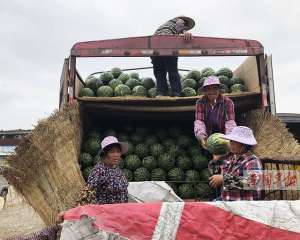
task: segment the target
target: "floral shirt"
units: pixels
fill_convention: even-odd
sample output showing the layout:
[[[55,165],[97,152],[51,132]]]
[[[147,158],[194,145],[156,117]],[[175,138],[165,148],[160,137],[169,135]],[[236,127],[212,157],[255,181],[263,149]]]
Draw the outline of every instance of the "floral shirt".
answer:
[[[128,202],[128,192],[127,188],[128,186],[128,182],[126,178],[121,169],[117,167],[113,168],[107,166],[102,162],[98,162],[92,170],[88,178],[87,185],[96,191],[96,204],[106,204],[121,203]]]

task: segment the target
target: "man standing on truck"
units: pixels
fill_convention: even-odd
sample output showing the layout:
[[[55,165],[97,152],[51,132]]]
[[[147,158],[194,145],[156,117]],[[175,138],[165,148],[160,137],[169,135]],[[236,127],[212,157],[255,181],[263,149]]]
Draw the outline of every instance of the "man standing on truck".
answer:
[[[181,90],[181,86],[180,77],[178,71],[178,56],[153,56],[151,58],[153,66],[154,75],[156,79],[157,87],[157,96],[166,96],[168,91],[167,79],[166,76],[168,72],[169,81],[171,88],[172,92],[172,96],[180,96]],[[192,34],[187,31],[193,28],[195,24],[194,19],[184,16],[180,16],[170,20],[164,24],[159,27],[153,35],[183,35],[185,41],[192,41]]]

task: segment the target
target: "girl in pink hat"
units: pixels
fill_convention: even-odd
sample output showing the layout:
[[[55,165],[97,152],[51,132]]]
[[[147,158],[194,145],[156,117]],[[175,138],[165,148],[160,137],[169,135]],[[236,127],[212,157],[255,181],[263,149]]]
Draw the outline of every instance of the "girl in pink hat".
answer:
[[[223,161],[220,166],[221,170],[221,174],[216,174],[210,177],[210,186],[215,188],[222,186],[221,200],[225,201],[246,200],[259,200],[261,196],[262,167],[261,161],[251,152],[251,148],[257,143],[251,129],[244,126],[237,126],[232,129],[232,132],[224,136],[224,138],[230,140],[230,153],[226,156],[214,156],[213,160]]]
[[[219,133],[228,134],[236,125],[235,121],[235,117],[234,104],[232,100],[225,96],[223,96],[221,91],[222,87],[220,83],[219,78],[215,76],[208,76],[205,80],[202,88],[204,92],[204,96],[196,102],[196,111],[194,125],[194,133],[197,139],[204,148],[206,144],[207,137],[214,133]]]

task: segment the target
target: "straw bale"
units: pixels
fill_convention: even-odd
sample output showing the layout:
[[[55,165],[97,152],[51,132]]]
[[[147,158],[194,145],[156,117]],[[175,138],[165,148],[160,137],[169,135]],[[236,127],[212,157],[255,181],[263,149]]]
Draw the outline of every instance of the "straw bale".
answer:
[[[41,120],[30,134],[25,137],[25,138],[16,149],[16,155],[8,157],[8,165],[4,167],[4,174],[7,179],[37,212],[46,224],[52,224],[58,212],[69,208],[74,204],[84,185],[84,181],[82,177],[78,161],[82,135],[82,130],[78,104],[72,104],[59,111],[55,111],[46,119]]]
[[[260,110],[253,110],[247,113],[242,125],[249,126],[253,130],[258,143],[254,150],[255,154],[262,159],[285,160],[300,160],[300,146],[298,142],[294,137],[288,130],[285,123],[284,123],[277,117],[268,112]]]

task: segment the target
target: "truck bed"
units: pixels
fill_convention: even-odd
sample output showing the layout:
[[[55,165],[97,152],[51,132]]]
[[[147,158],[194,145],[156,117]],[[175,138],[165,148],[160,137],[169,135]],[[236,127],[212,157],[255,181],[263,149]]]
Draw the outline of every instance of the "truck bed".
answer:
[[[98,110],[110,112],[112,111],[125,112],[156,113],[154,112],[161,113],[194,113],[196,101],[202,96],[190,97],[171,97],[149,98],[129,96],[130,97],[103,97],[99,98],[91,97],[77,97],[83,107],[90,110]],[[224,94],[232,99],[235,105],[236,112],[241,113],[259,107],[260,97],[260,92],[245,92],[240,94]]]

